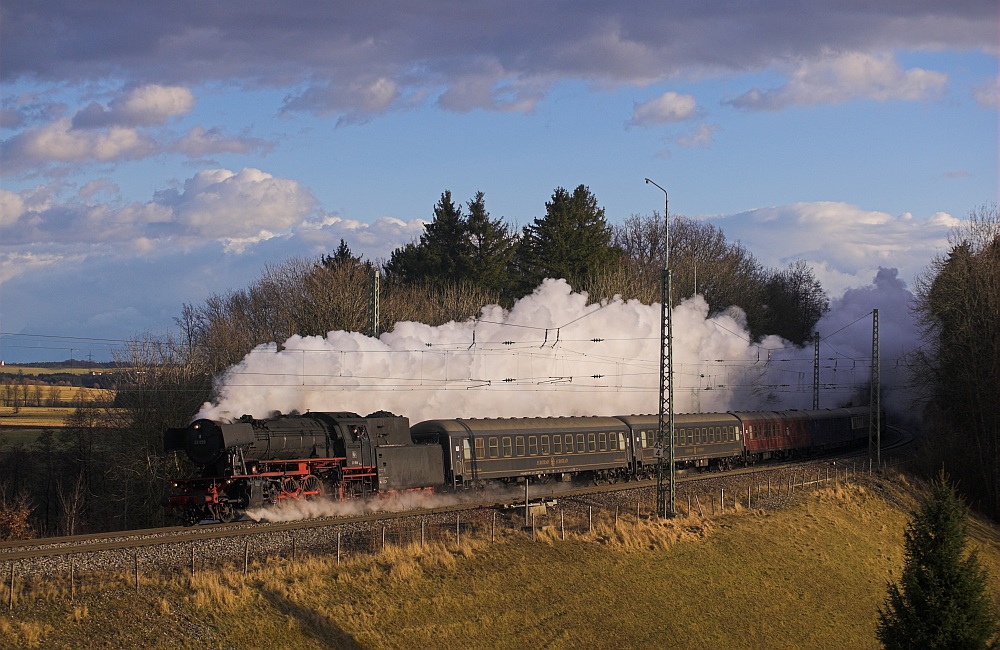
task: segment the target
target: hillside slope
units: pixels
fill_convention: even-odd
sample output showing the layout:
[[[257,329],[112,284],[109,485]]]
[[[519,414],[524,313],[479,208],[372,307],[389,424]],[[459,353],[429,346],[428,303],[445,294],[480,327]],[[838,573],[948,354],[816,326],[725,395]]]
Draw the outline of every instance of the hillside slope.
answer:
[[[544,530],[534,542],[528,534],[510,533],[497,540],[464,540],[461,547],[398,548],[337,566],[335,558],[276,559],[243,575],[242,566],[228,574],[202,573],[148,581],[138,593],[120,586],[95,587],[72,602],[65,596],[25,598],[10,612],[0,612],[0,647],[303,648],[525,648],[719,647],[734,648],[874,648],[877,611],[885,596],[886,581],[899,574],[903,559],[903,531],[914,504],[914,488],[901,479],[858,486],[824,488],[773,511],[741,512],[709,519],[689,518],[663,522],[624,522],[562,541],[557,530]],[[973,543],[997,585],[1000,574],[1000,538],[996,527],[973,521]]]

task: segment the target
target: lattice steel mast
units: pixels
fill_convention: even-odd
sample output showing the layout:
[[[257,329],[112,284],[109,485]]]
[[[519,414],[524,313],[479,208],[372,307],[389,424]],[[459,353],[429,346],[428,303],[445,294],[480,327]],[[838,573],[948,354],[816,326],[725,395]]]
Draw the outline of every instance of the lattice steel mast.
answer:
[[[873,311],[873,328],[870,390],[869,447],[869,460],[878,467],[881,462],[881,419],[880,396],[880,362],[879,339],[879,311],[876,307]]]
[[[665,224],[665,260],[661,281],[661,318],[659,411],[656,449],[657,457],[657,513],[667,516],[674,516],[676,511],[674,421],[673,394],[672,334],[672,273],[670,267],[669,206],[668,191],[647,177],[644,182],[654,185],[665,194],[664,220]],[[666,436],[667,460],[666,469],[664,461],[664,440]]]

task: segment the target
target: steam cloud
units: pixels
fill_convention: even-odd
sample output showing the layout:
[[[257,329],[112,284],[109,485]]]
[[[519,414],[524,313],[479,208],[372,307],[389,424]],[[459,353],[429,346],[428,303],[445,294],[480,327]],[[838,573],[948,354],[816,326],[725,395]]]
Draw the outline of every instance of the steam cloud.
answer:
[[[432,418],[605,415],[658,412],[661,305],[619,300],[587,305],[587,295],[574,292],[565,280],[546,280],[535,292],[517,302],[509,312],[496,305],[484,307],[476,320],[435,326],[403,321],[377,339],[337,330],[324,337],[293,336],[281,345],[261,345],[218,379],[218,403],[205,403],[197,417],[227,420],[246,414],[264,418],[275,411],[351,411],[364,415],[381,409],[409,417],[412,423]],[[705,299],[698,295],[675,306],[673,313],[674,396],[676,413],[811,407],[813,357],[811,348],[799,349],[774,336],[752,343],[739,308],[710,317]],[[881,306],[882,335],[883,383],[902,383],[897,360],[917,339],[907,307],[911,296],[893,270],[881,269],[872,286],[846,292],[817,327],[822,335],[837,332],[821,346],[821,407],[841,406],[867,390],[871,351],[871,309]]]

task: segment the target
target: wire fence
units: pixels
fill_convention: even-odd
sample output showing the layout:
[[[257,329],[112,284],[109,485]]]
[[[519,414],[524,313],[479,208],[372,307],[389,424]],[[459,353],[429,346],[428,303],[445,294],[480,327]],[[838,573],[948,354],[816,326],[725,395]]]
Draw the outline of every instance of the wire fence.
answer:
[[[448,514],[417,515],[381,522],[347,523],[288,531],[254,533],[243,537],[161,544],[137,549],[85,552],[33,560],[7,561],[4,572],[7,610],[36,599],[65,600],[107,589],[136,590],[179,575],[218,572],[246,576],[275,562],[295,562],[317,557],[339,565],[399,548],[419,549],[436,545],[457,549],[465,542],[485,543],[514,538],[554,541],[607,538],[629,527],[664,523],[672,519],[657,512],[655,487],[626,492],[562,501],[532,499],[526,504],[504,508],[485,507]],[[900,461],[892,460],[877,468],[869,464],[837,465],[727,478],[727,486],[699,489],[696,484],[683,485],[677,496],[675,519],[699,520],[749,510],[766,510],[784,507],[794,495],[835,485],[860,484],[879,479],[888,469],[898,469]]]

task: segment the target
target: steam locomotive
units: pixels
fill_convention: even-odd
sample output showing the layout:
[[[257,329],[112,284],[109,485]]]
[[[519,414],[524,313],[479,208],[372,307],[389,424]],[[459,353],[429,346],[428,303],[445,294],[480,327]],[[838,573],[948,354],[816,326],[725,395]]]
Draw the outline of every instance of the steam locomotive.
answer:
[[[200,418],[184,428],[168,428],[163,437],[166,452],[183,452],[201,470],[197,477],[173,481],[164,500],[168,511],[189,524],[207,519],[229,522],[250,510],[288,499],[311,499],[323,496],[346,499],[417,489],[456,490],[473,488],[492,482],[589,480],[602,483],[651,477],[665,451],[657,444],[659,419],[656,415],[513,418],[437,419],[410,426],[407,418],[380,411],[365,417],[349,412],[312,412],[258,419],[246,415],[231,424]],[[674,447],[676,468],[724,469],[774,458],[788,458],[849,446],[868,439],[869,407],[835,409],[687,414],[675,415]]]

